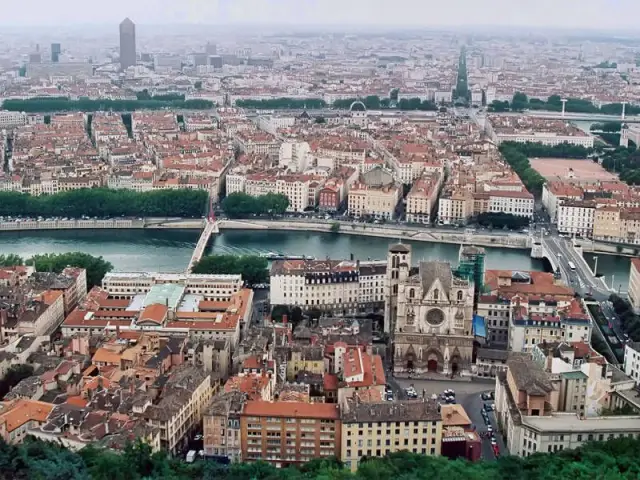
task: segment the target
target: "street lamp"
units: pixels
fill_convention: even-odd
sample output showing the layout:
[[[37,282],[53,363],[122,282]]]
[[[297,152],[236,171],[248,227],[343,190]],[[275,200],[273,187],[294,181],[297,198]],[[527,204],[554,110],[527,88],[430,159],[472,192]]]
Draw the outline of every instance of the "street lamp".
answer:
[[[594,270],[593,272],[595,278],[597,276],[597,274],[598,256],[594,256]]]

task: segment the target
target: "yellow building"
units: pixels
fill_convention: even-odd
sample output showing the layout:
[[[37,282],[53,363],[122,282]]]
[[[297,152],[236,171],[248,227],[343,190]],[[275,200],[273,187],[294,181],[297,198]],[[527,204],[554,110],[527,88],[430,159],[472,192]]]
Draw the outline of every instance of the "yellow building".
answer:
[[[396,207],[402,196],[400,188],[396,185],[374,186],[369,186],[363,183],[356,183],[351,188],[348,195],[348,213],[356,217],[368,215],[378,218],[391,219],[394,217]]]
[[[404,450],[426,455],[441,455],[442,419],[435,402],[422,400],[395,402],[362,403],[349,399],[342,406],[342,434],[341,459],[351,471],[356,471],[362,457],[382,457],[389,453]]]
[[[325,371],[324,357],[322,348],[318,346],[302,346],[294,348],[291,355],[291,360],[287,362],[287,379],[291,381],[295,380],[296,374],[301,371],[305,371],[322,375]]]
[[[607,206],[605,207],[597,208],[594,215],[593,236],[594,240],[617,241],[621,236],[621,229],[622,223],[620,217],[620,208],[613,206]]]

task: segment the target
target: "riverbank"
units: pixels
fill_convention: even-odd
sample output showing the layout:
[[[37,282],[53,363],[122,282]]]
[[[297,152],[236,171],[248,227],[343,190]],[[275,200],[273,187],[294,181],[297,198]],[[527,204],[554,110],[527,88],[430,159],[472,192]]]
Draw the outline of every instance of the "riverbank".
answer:
[[[118,218],[114,219],[79,219],[36,220],[5,222],[0,222],[0,232],[5,231],[75,230],[112,229],[134,230],[137,229],[165,229],[169,228],[184,229],[202,229],[204,224],[203,219],[159,218],[145,218],[133,219]]]
[[[391,240],[403,240],[417,242],[424,242],[454,244],[473,244],[479,246],[516,249],[531,249],[530,237],[526,235],[503,233],[489,234],[467,233],[463,230],[452,232],[447,232],[436,230],[430,231],[426,229],[406,226],[359,224],[344,222],[328,222],[324,223],[314,222],[246,220],[220,220],[219,225],[220,230],[269,230],[294,231],[341,234],[387,238]],[[340,229],[335,233],[332,229],[334,224],[340,224]]]

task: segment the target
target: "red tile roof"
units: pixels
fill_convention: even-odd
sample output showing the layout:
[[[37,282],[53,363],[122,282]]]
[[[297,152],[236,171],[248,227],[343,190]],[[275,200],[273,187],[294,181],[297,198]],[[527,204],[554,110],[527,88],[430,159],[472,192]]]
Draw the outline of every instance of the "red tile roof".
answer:
[[[242,416],[274,417],[303,418],[328,419],[339,420],[339,409],[337,404],[293,402],[278,402],[250,401],[245,404]]]

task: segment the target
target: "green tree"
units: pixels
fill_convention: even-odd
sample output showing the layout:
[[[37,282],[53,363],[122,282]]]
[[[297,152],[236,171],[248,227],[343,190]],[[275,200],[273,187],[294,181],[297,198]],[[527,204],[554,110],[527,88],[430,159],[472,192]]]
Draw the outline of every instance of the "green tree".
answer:
[[[86,270],[88,288],[101,285],[103,277],[109,272],[113,270],[113,265],[101,257],[96,257],[86,253],[80,252],[69,252],[71,253],[53,254],[44,254],[36,255],[27,260],[27,264],[35,266],[36,271],[61,273],[67,267],[78,267]]]
[[[244,281],[251,284],[267,283],[269,275],[267,259],[259,256],[210,255],[202,258],[193,268],[193,273],[202,274],[241,274]]]
[[[11,99],[3,101],[3,109],[31,113],[39,113],[69,111],[81,111],[85,112],[108,111],[126,112],[140,110],[182,109],[189,110],[199,110],[210,109],[215,106],[213,102],[201,99],[184,100],[172,95],[142,100],[134,100],[86,99],[72,100],[68,98],[37,97],[23,100]]]
[[[12,254],[0,254],[0,267],[8,267],[19,266],[24,265],[24,259],[18,255]]]
[[[102,188],[82,189],[63,192],[53,195],[32,196],[16,192],[0,192],[0,215],[9,216],[31,216],[80,218],[85,215],[92,217],[201,217],[206,207],[208,196],[207,191],[186,189],[176,190],[157,190],[141,193],[130,190],[118,190]]]
[[[339,222],[334,222],[331,224],[330,231],[334,233],[338,233],[340,230],[341,226]]]
[[[527,95],[521,92],[516,92],[512,99],[511,106],[512,110],[521,111],[529,107],[529,101]]]
[[[268,99],[251,99],[237,100],[235,105],[241,108],[258,109],[263,109],[267,110],[276,109],[320,109],[326,107],[326,102],[319,98],[293,99],[295,98],[280,97],[282,98]]]
[[[269,193],[265,195],[255,197],[242,192],[236,192],[229,195],[221,202],[221,206],[225,214],[232,218],[245,218],[252,215],[270,214],[280,215],[286,212],[289,205],[289,199],[285,195],[279,194]]]

